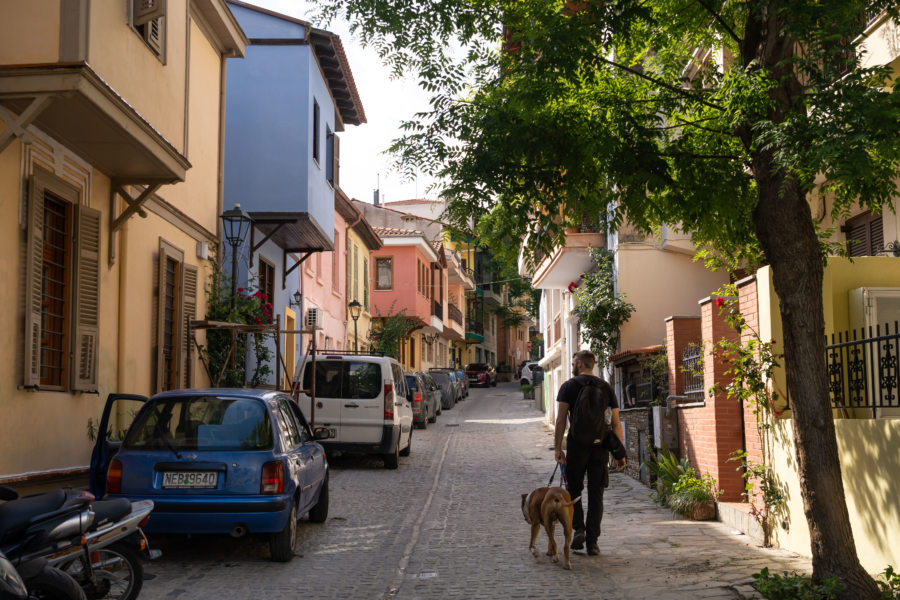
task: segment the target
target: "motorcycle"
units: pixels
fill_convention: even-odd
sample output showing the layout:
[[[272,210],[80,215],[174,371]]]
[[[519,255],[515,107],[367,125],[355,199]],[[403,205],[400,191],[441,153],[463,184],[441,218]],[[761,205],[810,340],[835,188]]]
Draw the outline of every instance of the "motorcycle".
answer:
[[[82,531],[93,523],[94,515],[87,507],[89,502],[87,498],[69,498],[61,489],[56,492],[6,502],[0,506],[0,555],[5,557],[0,563],[2,578],[0,597],[19,600],[23,598],[53,600],[87,600],[84,592],[75,580],[64,572],[49,565],[45,556],[53,552],[56,544],[80,540]],[[9,499],[8,488],[0,489],[0,499]],[[22,587],[23,583],[27,594],[22,597]]]
[[[135,600],[141,591],[143,580],[142,556],[152,560],[162,554],[157,550],[150,550],[148,542],[141,529],[148,519],[153,507],[152,501],[129,502],[126,498],[107,501],[95,501],[89,506],[93,519],[81,532],[81,536],[60,540],[46,556],[49,565],[61,569],[79,584],[89,600],[108,598],[112,600]],[[93,496],[88,492],[64,492],[63,506],[80,504],[85,499],[93,502]],[[0,497],[8,498],[17,496],[12,489],[0,489]],[[58,492],[49,492],[59,498]]]

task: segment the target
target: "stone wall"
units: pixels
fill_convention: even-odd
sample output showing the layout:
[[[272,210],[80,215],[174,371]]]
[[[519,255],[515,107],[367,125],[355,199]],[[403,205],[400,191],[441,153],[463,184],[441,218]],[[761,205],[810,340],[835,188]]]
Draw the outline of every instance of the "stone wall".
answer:
[[[652,444],[652,432],[650,428],[650,412],[649,407],[640,407],[620,410],[620,418],[622,422],[625,436],[625,444],[627,452],[626,471],[630,476],[647,484],[651,483],[646,469],[642,469],[640,464],[649,459],[649,450]]]

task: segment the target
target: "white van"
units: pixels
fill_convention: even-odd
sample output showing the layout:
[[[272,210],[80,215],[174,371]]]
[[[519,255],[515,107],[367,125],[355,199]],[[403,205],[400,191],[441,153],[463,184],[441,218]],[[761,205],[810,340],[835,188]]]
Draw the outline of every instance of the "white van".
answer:
[[[299,406],[311,426],[328,428],[331,438],[320,442],[327,452],[378,454],[383,455],[385,468],[397,469],[399,456],[409,456],[413,426],[413,410],[408,400],[406,380],[401,365],[391,357],[352,354],[330,353],[316,356],[315,407],[311,406],[310,400],[312,364],[309,357],[304,357],[299,363],[295,380],[300,387]]]

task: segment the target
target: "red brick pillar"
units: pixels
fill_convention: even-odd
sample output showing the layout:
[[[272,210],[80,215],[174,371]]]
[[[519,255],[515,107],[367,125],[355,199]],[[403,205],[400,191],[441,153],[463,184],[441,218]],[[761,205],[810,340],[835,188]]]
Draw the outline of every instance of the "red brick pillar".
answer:
[[[690,344],[699,344],[701,339],[701,320],[699,316],[671,316],[666,319],[666,351],[668,362],[669,395],[675,396],[684,395],[684,374],[682,370],[682,356],[684,348]]]

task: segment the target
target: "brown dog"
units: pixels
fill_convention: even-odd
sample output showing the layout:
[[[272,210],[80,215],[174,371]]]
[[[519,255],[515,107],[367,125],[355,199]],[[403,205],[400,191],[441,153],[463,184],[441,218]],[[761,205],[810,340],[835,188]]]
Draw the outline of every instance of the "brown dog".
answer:
[[[556,542],[554,538],[555,521],[559,520],[564,529],[565,539],[564,551],[566,560],[565,569],[571,569],[570,554],[570,546],[573,533],[573,524],[574,504],[580,501],[580,496],[572,501],[570,495],[563,487],[542,487],[534,490],[529,494],[522,494],[522,511],[526,521],[531,525],[531,538],[529,548],[536,558],[538,554],[535,544],[539,529],[543,525],[547,533],[549,540],[547,555],[553,557],[553,562],[559,562],[559,556]]]

